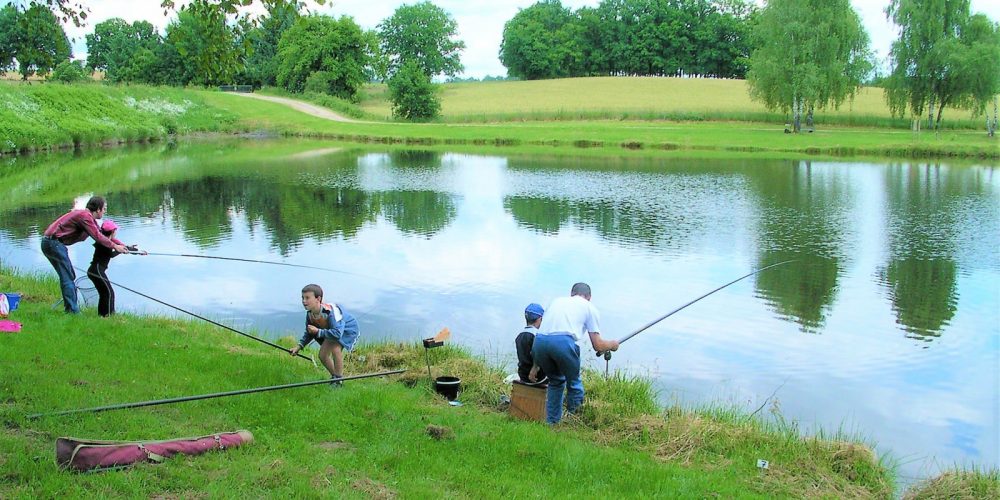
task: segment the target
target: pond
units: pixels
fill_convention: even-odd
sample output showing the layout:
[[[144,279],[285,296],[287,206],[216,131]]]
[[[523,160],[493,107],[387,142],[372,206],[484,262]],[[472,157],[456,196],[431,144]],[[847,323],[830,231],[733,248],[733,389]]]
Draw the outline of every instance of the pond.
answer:
[[[116,257],[108,272],[113,281],[199,315],[271,338],[300,334],[303,316],[299,297],[301,286],[313,282],[360,319],[363,339],[416,342],[447,326],[455,343],[492,362],[514,367],[513,338],[523,325],[523,308],[531,301],[545,305],[580,280],[591,284],[605,334],[618,339],[693,299],[760,267],[791,260],[720,290],[627,341],[610,362],[610,369],[652,378],[664,404],[723,405],[799,426],[805,432],[843,433],[862,438],[896,459],[903,482],[958,464],[996,467],[1000,462],[1000,181],[997,165],[907,161],[843,161],[505,156],[500,148],[484,154],[361,148],[318,142],[281,140],[202,142],[4,160],[0,176],[5,193],[0,204],[0,258],[5,265],[55,275],[39,250],[39,236],[51,221],[92,194],[104,194],[125,243],[138,243],[153,255]],[[118,288],[118,310],[175,314],[174,310]],[[75,264],[85,269],[94,247],[88,242],[69,247]],[[323,270],[174,255],[227,257],[319,267]],[[585,354],[585,366],[604,372],[604,361]]]

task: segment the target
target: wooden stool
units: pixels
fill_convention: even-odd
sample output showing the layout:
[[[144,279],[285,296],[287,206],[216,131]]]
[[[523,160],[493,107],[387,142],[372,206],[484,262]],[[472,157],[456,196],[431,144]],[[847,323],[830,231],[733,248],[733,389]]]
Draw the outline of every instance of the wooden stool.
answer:
[[[512,383],[511,400],[509,409],[511,415],[517,418],[528,420],[534,420],[544,422],[546,419],[546,400],[547,384],[538,385],[528,384],[517,380]]]

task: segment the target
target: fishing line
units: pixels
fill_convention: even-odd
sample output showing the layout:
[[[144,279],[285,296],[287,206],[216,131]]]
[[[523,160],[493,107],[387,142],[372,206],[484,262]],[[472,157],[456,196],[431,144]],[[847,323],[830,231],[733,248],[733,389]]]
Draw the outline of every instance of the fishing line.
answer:
[[[291,354],[291,350],[255,336],[240,331],[236,329],[212,320],[174,305],[168,303],[115,282],[106,280],[111,284],[163,305],[225,329],[281,350]],[[296,356],[310,361],[316,366],[316,361],[297,352]],[[79,271],[82,271],[79,267],[72,266]]]
[[[794,259],[772,264],[767,266],[753,271],[719,287],[714,289],[654,320],[637,330],[627,335],[619,340],[619,344],[623,343],[628,340],[665,319],[693,304],[731,285],[749,277],[771,268],[792,262],[794,262]],[[597,351],[597,357],[603,356],[606,360],[611,360],[611,351]]]
[[[351,275],[360,277],[373,278],[373,277],[360,274],[348,271],[321,267],[279,262],[232,257],[191,254],[177,254],[169,253],[149,252],[145,255],[155,256],[194,258],[212,259],[264,264],[310,269]],[[129,254],[141,254],[141,252],[134,252],[130,251]]]
[[[329,378],[323,380],[304,382],[231,391],[173,398],[121,404],[97,407],[70,410],[48,413],[39,413],[28,415],[27,419],[35,419],[46,416],[59,416],[78,413],[93,412],[143,407],[231,396],[254,393],[324,384],[330,384],[335,382]],[[404,369],[343,377],[336,380],[338,382],[398,374],[407,371]]]

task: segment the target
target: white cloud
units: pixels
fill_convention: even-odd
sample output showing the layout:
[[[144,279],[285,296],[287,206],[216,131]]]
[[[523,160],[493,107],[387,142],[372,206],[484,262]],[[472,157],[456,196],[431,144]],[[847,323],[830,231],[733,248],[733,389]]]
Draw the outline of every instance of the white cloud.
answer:
[[[494,1],[486,0],[439,0],[432,2],[451,14],[459,25],[459,38],[468,45],[462,56],[466,76],[506,75],[506,70],[499,61],[498,54],[504,23],[515,15],[518,10],[534,4],[533,0]],[[90,11],[87,25],[81,28],[67,26],[67,33],[73,40],[74,53],[77,58],[86,58],[85,34],[92,32],[95,24],[113,17],[120,17],[129,22],[140,20],[148,21],[162,31],[176,13],[170,12],[165,16],[158,0],[94,0],[86,3]],[[417,0],[373,2],[369,0],[332,0],[323,6],[309,5],[314,11],[337,16],[350,15],[364,28],[370,29],[389,16],[401,5],[416,3]],[[884,67],[890,46],[896,35],[896,30],[885,17],[884,10],[889,0],[850,0],[859,14],[871,38],[873,50]],[[1000,20],[1000,2],[993,0],[971,0],[972,12],[983,12],[995,21]],[[599,5],[599,0],[563,0],[563,5],[574,10],[582,7]]]

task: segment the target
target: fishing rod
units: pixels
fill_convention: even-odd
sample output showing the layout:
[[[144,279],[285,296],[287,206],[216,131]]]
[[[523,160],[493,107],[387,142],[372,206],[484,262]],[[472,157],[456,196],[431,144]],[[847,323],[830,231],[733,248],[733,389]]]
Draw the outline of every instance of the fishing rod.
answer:
[[[681,306],[654,320],[637,330],[627,335],[619,340],[619,344],[623,343],[633,337],[663,320],[693,304],[737,282],[771,268],[795,261],[793,259],[769,265],[742,276],[711,291]],[[603,356],[606,361],[611,360],[611,351],[597,351],[597,357]]]
[[[147,252],[144,254],[138,251],[130,251],[129,254],[138,255],[177,257],[212,259],[245,262],[284,266],[325,271],[345,274],[363,277],[368,277],[357,273],[335,269],[289,263],[242,258],[192,254],[177,254],[169,253]]]
[[[329,379],[295,383],[282,385],[270,386],[199,395],[121,404],[97,407],[69,410],[47,413],[39,413],[28,415],[27,419],[35,419],[47,416],[59,416],[71,414],[89,412],[93,413],[111,410],[135,408],[215,398],[262,392],[301,387],[323,384],[330,384],[336,381]],[[404,369],[374,373],[343,377],[335,380],[338,382],[397,374],[407,371]]]
[[[292,354],[291,350],[255,336],[243,332],[236,329],[212,320],[150,296],[133,289],[112,281],[108,279],[107,282],[111,284],[163,305],[194,317],[205,321],[243,336]],[[296,353],[295,356],[311,361],[315,367],[316,363],[313,358],[305,356],[300,353]],[[84,271],[76,266],[73,267],[79,271]]]

